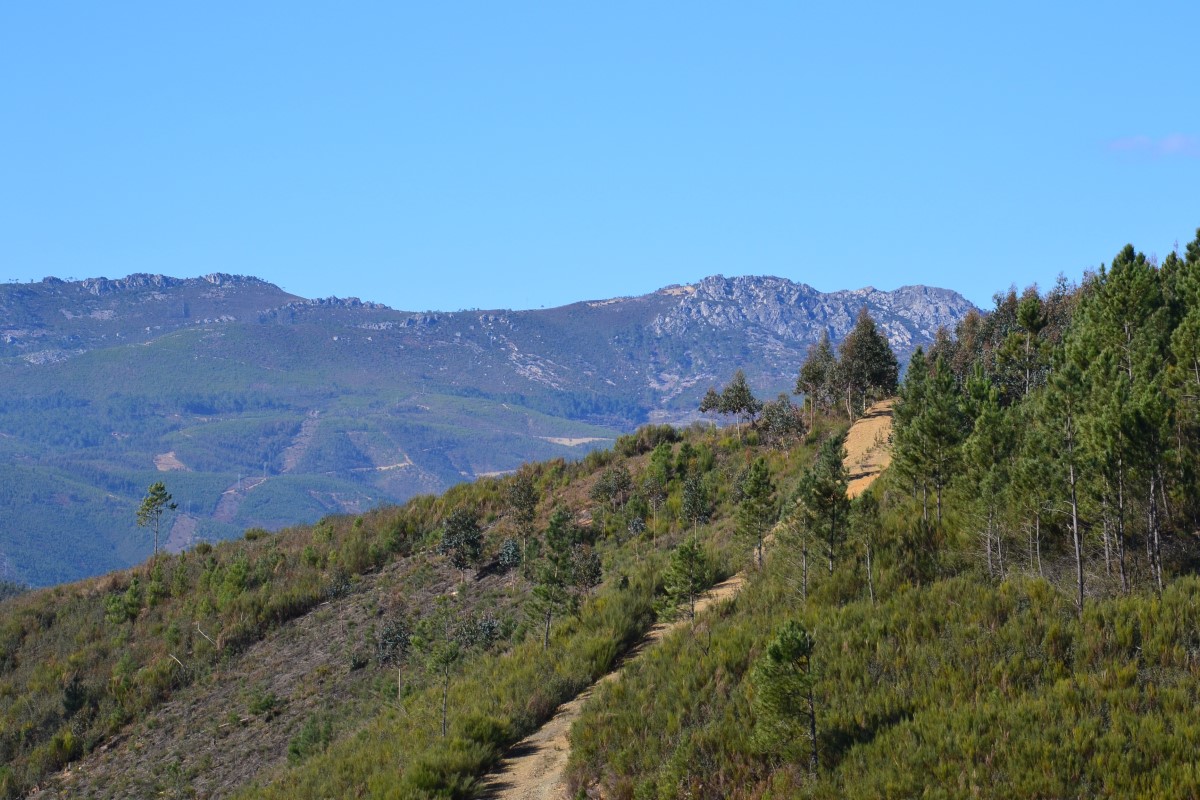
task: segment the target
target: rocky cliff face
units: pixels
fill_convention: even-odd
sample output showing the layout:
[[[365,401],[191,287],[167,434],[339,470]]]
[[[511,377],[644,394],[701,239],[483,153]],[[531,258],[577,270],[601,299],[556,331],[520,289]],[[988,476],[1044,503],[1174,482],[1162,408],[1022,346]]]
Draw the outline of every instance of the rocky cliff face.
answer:
[[[908,286],[889,292],[869,288],[829,293],[822,293],[805,284],[774,277],[733,277],[714,276],[704,279],[682,295],[678,305],[653,320],[652,329],[659,337],[695,333],[704,329],[740,330],[755,338],[785,342],[814,342],[827,329],[834,341],[841,340],[852,327],[859,309],[865,306],[885,333],[896,351],[910,351],[920,344],[930,342],[939,326],[956,323],[973,305],[955,291],[921,286]]]

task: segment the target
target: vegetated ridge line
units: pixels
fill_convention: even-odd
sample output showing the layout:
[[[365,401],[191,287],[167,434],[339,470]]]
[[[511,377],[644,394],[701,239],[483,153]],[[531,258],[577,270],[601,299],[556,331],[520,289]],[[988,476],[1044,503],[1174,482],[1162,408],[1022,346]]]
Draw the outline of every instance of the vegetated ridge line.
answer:
[[[667,636],[687,625],[689,620],[682,618],[673,621],[656,623],[616,668],[559,708],[547,723],[511,748],[496,770],[485,779],[481,796],[495,800],[567,800],[568,794],[565,773],[570,750],[568,736],[570,729],[598,684],[618,679],[624,666]],[[852,498],[864,492],[891,462],[890,438],[894,400],[890,399],[872,405],[862,417],[853,424],[847,436],[845,465],[851,477],[847,493]],[[747,572],[743,570],[707,591],[696,603],[695,610],[697,616],[722,601],[734,597],[745,583]]]

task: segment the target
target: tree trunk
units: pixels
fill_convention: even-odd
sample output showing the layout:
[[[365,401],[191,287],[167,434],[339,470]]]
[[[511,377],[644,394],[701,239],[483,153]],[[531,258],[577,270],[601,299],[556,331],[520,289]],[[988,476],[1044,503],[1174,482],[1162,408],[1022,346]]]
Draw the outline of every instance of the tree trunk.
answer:
[[[1106,575],[1111,576],[1110,535],[1110,523],[1107,497],[1102,497],[1102,534],[1104,550],[1105,569]]]
[[[1156,492],[1156,477],[1152,472],[1149,485],[1148,518],[1148,539],[1152,540],[1153,553],[1152,564],[1156,580],[1158,593],[1161,597],[1164,588],[1162,570],[1160,538]]]
[[[836,532],[836,509],[831,514],[829,522],[829,529],[827,543],[828,573],[832,576],[834,567],[834,548]]]
[[[807,557],[807,534],[802,537],[802,545],[801,549],[802,561],[802,602],[806,603],[807,599],[807,586],[808,580]]]
[[[815,776],[818,768],[818,747],[817,732],[815,710],[815,700],[813,692],[811,677],[811,661],[810,659],[809,670],[810,678],[808,690],[809,722],[809,728],[811,748],[810,763],[810,774]]]
[[[871,604],[875,606],[875,595],[873,587],[873,576],[871,538],[868,536],[866,540],[866,559],[868,586]]]
[[[1072,528],[1077,574],[1077,604],[1078,614],[1081,620],[1083,616],[1084,592],[1084,579],[1082,563],[1082,550],[1081,535],[1079,529],[1075,466],[1073,462],[1073,446],[1068,443],[1069,467],[1069,478]]]
[[[993,562],[991,537],[990,530],[985,527],[984,536],[988,575],[989,579],[993,578],[995,574]]]
[[[1122,592],[1127,595],[1130,589],[1129,578],[1126,567],[1125,544],[1125,515],[1123,470],[1119,460],[1117,507],[1116,528],[1115,535],[1117,551],[1118,566],[1122,587]]]
[[[1037,566],[1039,577],[1043,577],[1042,563],[1040,553],[1040,510],[1035,516],[1035,537],[1037,560]]]
[[[441,734],[444,739],[447,734],[447,718],[448,696],[448,690],[450,677],[448,668],[444,674],[443,694],[442,705],[442,714]]]
[[[549,646],[552,615],[552,610],[548,609],[546,613],[544,633],[543,650],[547,650]]]

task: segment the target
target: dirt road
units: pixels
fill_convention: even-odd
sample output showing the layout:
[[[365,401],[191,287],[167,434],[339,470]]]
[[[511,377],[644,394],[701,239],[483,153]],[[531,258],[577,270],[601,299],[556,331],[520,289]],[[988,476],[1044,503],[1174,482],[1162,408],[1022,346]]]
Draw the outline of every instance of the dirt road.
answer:
[[[620,679],[621,671],[619,667],[570,701],[560,706],[553,718],[538,730],[511,748],[497,770],[485,778],[482,796],[496,800],[564,800],[568,797],[565,774],[569,751],[569,730],[598,683]],[[862,494],[890,462],[890,436],[893,401],[887,400],[872,406],[852,427],[847,437],[845,464],[851,477],[847,493],[852,497]],[[710,590],[696,602],[696,614],[700,615],[719,602],[734,597],[744,584],[747,575],[743,570]],[[690,622],[685,617],[675,621],[655,624],[621,663],[629,663],[643,651]]]

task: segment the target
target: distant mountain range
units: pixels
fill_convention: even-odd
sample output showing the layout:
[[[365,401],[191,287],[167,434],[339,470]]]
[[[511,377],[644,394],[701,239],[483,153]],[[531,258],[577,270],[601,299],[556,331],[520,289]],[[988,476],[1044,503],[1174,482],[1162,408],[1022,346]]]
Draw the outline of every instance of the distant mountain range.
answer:
[[[707,386],[722,383],[740,366],[762,397],[790,390],[807,348],[826,329],[837,342],[866,305],[902,359],[973,307],[954,291],[920,286],[821,293],[806,285],[771,277],[709,277],[693,285],[668,287],[653,293],[530,311],[406,312],[355,299],[304,300],[258,278],[218,274],[186,279],[140,274],[124,278],[0,285],[0,576],[38,584],[61,582],[141,561],[150,550],[149,536],[134,526],[134,510],[149,483],[163,479],[181,507],[172,522],[169,547],[237,535],[250,526],[279,527],[442,490],[454,482],[512,470],[524,461],[577,456],[646,421],[687,421]]]

